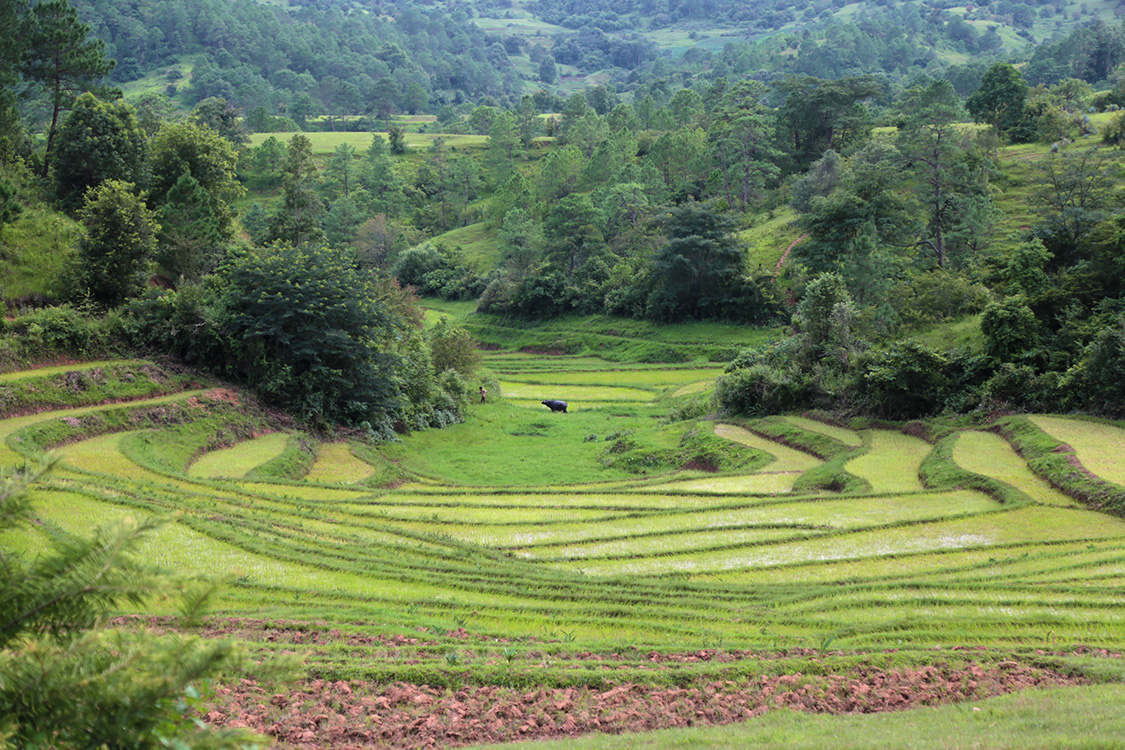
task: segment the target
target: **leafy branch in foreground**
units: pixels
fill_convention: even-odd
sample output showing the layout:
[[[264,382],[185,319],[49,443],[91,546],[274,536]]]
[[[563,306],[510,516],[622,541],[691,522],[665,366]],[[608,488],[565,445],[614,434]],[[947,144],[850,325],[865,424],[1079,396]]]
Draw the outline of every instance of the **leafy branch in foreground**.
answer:
[[[87,747],[173,748],[253,748],[265,746],[263,739],[245,730],[211,730],[191,712],[201,698],[206,678],[224,666],[232,666],[237,655],[232,642],[207,643],[196,637],[158,636],[144,630],[129,632],[106,626],[106,613],[125,604],[139,605],[152,596],[177,589],[176,580],[141,563],[136,552],[140,543],[160,525],[159,520],[124,520],[83,538],[47,528],[48,549],[33,557],[0,547],[0,748],[57,749]],[[46,465],[22,470],[0,477],[0,532],[33,521],[34,508],[26,489],[50,467]]]

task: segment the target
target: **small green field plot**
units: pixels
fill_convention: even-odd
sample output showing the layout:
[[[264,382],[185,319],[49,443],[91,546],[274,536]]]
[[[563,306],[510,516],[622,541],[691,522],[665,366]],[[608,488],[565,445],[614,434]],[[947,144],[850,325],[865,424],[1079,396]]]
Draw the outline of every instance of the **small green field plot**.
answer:
[[[582,407],[583,403],[619,402],[639,402],[644,403],[653,401],[657,395],[651,392],[635,388],[604,386],[589,386],[522,383],[501,379],[500,384],[504,398],[519,400],[544,400],[553,399],[568,401],[568,411],[573,411]],[[537,401],[532,401],[541,409],[546,409]]]
[[[407,471],[428,478],[469,485],[544,485],[629,478],[632,474],[625,470],[607,469],[598,458],[606,447],[602,442],[586,440],[591,435],[602,437],[628,428],[629,419],[618,416],[625,408],[618,402],[610,409],[587,409],[578,403],[573,413],[552,412],[542,405],[533,409],[504,404],[489,404],[476,409],[472,422],[437,431],[419,432],[383,449],[384,454]]]
[[[713,380],[704,380],[686,384],[680,387],[672,393],[672,398],[677,398],[685,396],[703,393],[713,389],[715,384]]]
[[[329,155],[342,144],[348,144],[360,152],[365,151],[370,145],[374,136],[386,137],[386,133],[376,132],[335,132],[327,131],[302,133],[311,143],[314,155],[324,157]],[[446,146],[453,148],[483,148],[487,143],[487,136],[473,135],[440,135],[408,132],[405,136],[407,148],[417,150],[426,150],[437,137],[445,139]],[[287,143],[297,132],[279,132],[277,133],[255,133],[250,136],[252,146],[257,146],[271,137]]]
[[[685,492],[725,494],[729,493],[750,494],[766,494],[770,495],[790,492],[801,472],[797,471],[784,472],[771,471],[751,474],[740,474],[736,476],[719,476],[708,478],[684,480],[641,489],[637,491],[656,492],[672,490]]]
[[[279,432],[240,442],[231,447],[208,452],[191,463],[188,474],[195,477],[210,478],[228,477],[233,478],[241,477],[255,468],[278,456],[287,447],[291,435]]]
[[[965,431],[958,436],[953,455],[956,462],[969,471],[1003,481],[1025,492],[1035,500],[1042,503],[1072,507],[1080,505],[1076,501],[1057,490],[1045,480],[1031,472],[1026,463],[1003,438],[996,434],[976,431]]]
[[[608,369],[604,371],[589,370],[581,372],[527,372],[519,374],[511,373],[506,374],[505,380],[556,385],[588,385],[627,386],[635,388],[662,390],[702,377],[715,377],[722,373],[722,368],[684,368],[674,369],[636,368]]]
[[[1081,419],[1039,415],[1029,417],[1034,424],[1058,440],[1071,446],[1084,467],[1096,475],[1110,482],[1125,486],[1125,429],[1112,424]]]
[[[806,417],[790,415],[785,417],[786,421],[806,430],[822,434],[837,440],[849,447],[857,448],[862,445],[862,437],[855,431]]]
[[[428,327],[439,322],[442,317],[446,317],[453,323],[459,325],[463,324],[464,320],[476,310],[477,301],[451,301],[431,299],[427,299],[422,307],[425,317],[424,324]]]
[[[23,370],[4,373],[0,373],[0,384],[32,378],[46,378],[56,375],[71,372],[83,372],[107,366],[130,366],[140,364],[141,360],[116,360],[114,361],[95,361],[37,368],[29,370]]]
[[[315,463],[304,478],[312,482],[339,483],[353,483],[362,481],[373,475],[373,467],[355,456],[352,452],[349,444],[345,442],[323,444],[319,449]]]
[[[870,430],[865,433],[871,442],[868,452],[847,462],[846,470],[870,482],[873,492],[888,493],[918,490],[922,488],[918,472],[922,462],[931,450],[931,446],[921,439],[888,430]]]
[[[819,465],[821,460],[811,455],[759,436],[743,428],[732,425],[718,424],[714,427],[716,435],[748,446],[767,453],[776,459],[766,467],[770,472],[802,472]]]
[[[460,249],[462,259],[480,272],[486,272],[498,266],[501,257],[495,229],[491,229],[482,221],[446,232],[433,238],[430,243],[442,245],[450,249]]]

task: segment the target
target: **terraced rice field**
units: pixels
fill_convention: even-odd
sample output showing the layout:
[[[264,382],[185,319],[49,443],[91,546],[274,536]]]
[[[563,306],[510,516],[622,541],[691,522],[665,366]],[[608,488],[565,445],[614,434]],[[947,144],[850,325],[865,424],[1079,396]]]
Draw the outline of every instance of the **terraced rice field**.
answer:
[[[1115,425],[1079,419],[1047,416],[1034,416],[1030,419],[1044,431],[1064,443],[1071,445],[1085,468],[1105,480],[1125,486],[1125,463],[1122,459],[1125,454],[1125,429]]]
[[[477,406],[465,425],[405,436],[401,443],[374,447],[338,441],[319,446],[298,474],[275,474],[295,436],[247,415],[221,391],[198,390],[123,404],[87,406],[0,421],[3,462],[11,466],[56,446],[65,461],[36,489],[42,526],[0,542],[35,551],[51,528],[79,532],[122,516],[175,515],[146,545],[152,562],[187,572],[235,577],[216,602],[215,614],[269,623],[301,623],[302,632],[337,633],[332,642],[280,640],[322,678],[435,684],[525,685],[687,684],[699,679],[741,679],[773,668],[752,659],[674,661],[652,670],[655,656],[701,649],[845,649],[840,654],[893,650],[922,661],[955,647],[983,647],[1021,653],[1065,643],[1119,651],[1125,642],[1125,520],[1092,510],[1053,489],[997,434],[966,430],[952,452],[958,468],[1022,490],[1030,500],[1015,503],[961,486],[925,486],[918,472],[932,445],[892,429],[853,431],[802,417],[787,417],[789,426],[840,440],[847,470],[871,485],[867,493],[794,492],[795,481],[825,461],[762,436],[735,422],[663,422],[671,395],[712,373],[710,367],[621,367],[588,359],[496,355],[485,358],[512,397]],[[1120,478],[1121,466],[1110,459],[1123,432],[1117,426],[1038,416],[1035,424],[1074,445],[1087,469]],[[518,389],[549,387],[575,403],[573,414],[552,414]],[[685,452],[694,440],[725,454],[733,467],[704,472]],[[407,639],[394,649],[369,635]],[[579,653],[613,660],[612,675],[603,666]],[[147,614],[165,614],[167,605],[154,601]],[[596,394],[599,408],[585,408],[584,397]],[[263,637],[263,651],[279,647]]]

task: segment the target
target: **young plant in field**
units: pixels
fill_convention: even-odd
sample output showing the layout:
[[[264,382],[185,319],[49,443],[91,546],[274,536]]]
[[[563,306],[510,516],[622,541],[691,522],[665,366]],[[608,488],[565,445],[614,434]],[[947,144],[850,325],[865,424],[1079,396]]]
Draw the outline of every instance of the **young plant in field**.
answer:
[[[0,548],[0,695],[0,734],[5,746],[35,748],[131,747],[139,749],[177,747],[238,748],[264,747],[264,739],[240,729],[214,730],[195,720],[194,711],[202,696],[198,686],[236,656],[230,642],[209,642],[175,636],[159,637],[143,632],[129,633],[106,626],[105,612],[124,604],[139,605],[155,594],[174,590],[174,581],[139,561],[137,547],[159,524],[151,519],[138,522],[129,520],[98,529],[91,538],[60,534],[52,538],[48,551],[33,558]],[[36,513],[25,490],[44,470],[12,473],[0,479],[0,529],[6,530],[31,523]],[[186,604],[191,614],[197,613],[198,596]]]

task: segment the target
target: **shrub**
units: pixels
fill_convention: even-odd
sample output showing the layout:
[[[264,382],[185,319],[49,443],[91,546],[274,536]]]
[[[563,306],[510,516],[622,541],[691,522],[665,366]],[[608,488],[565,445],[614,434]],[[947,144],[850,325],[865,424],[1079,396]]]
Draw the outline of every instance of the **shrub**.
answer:
[[[865,398],[873,412],[894,419],[910,419],[938,412],[943,405],[947,383],[948,360],[944,355],[915,342],[897,342],[887,351],[869,354],[861,364],[861,374],[857,384],[857,392]]]
[[[807,378],[797,371],[779,369],[763,364],[756,364],[746,368],[737,369],[719,378],[716,382],[715,398],[720,407],[727,413],[750,416],[779,413],[796,409],[806,404],[811,391]]]

